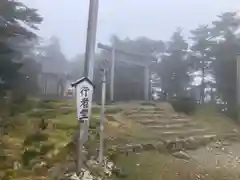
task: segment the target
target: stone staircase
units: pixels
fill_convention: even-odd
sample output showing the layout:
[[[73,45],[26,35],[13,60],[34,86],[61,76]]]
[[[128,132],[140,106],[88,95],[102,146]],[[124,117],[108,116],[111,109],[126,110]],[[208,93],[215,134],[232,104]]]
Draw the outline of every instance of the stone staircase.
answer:
[[[132,152],[137,153],[144,151],[156,151],[163,153],[172,153],[191,150],[197,150],[202,147],[206,147],[210,144],[220,141],[239,141],[240,137],[239,133],[230,128],[227,128],[221,132],[207,122],[199,120],[193,119],[192,117],[174,112],[169,106],[165,107],[166,105],[163,107],[159,106],[138,106],[134,108],[129,107],[125,108],[123,106],[123,112],[119,113],[112,118],[107,118],[112,120],[114,119],[121,124],[127,124],[127,128],[130,133],[129,139],[127,144],[123,143],[116,144],[110,147],[109,148],[109,152],[114,152],[113,154],[123,153],[127,153],[127,154]]]
[[[217,134],[212,128],[205,124],[194,120],[189,117],[185,115],[180,115],[172,111],[166,110],[160,107],[153,107],[149,106],[149,107],[129,109],[124,112],[124,118],[140,124],[148,131],[155,134],[164,142],[168,141],[172,141],[182,139],[187,139],[202,138],[206,139],[207,137],[212,138],[213,136],[217,136]]]

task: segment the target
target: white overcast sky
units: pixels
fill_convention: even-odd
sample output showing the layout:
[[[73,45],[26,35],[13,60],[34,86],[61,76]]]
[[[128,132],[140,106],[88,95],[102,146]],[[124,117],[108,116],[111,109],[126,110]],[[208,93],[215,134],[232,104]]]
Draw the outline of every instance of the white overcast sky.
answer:
[[[152,39],[161,40],[168,40],[171,35],[178,26],[184,28],[186,37],[188,31],[195,28],[200,24],[205,24],[209,23],[216,18],[217,15],[227,11],[236,11],[240,10],[240,0],[98,0],[100,1],[98,25],[97,42],[108,43],[111,35],[115,34],[122,38],[126,37],[133,38],[144,36]],[[63,51],[69,59],[73,58],[76,54],[84,53],[85,48],[87,21],[89,0],[20,0],[26,3],[29,7],[33,7],[39,9],[39,13],[43,16],[44,20],[43,24],[40,27],[40,35],[47,38],[54,35],[60,38]]]

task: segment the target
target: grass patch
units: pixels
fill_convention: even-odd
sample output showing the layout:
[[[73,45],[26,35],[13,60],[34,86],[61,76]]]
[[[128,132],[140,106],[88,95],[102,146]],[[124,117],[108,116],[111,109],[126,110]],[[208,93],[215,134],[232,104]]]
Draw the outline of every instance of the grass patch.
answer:
[[[141,102],[140,105],[145,106],[151,106],[156,107],[156,104],[151,102]]]
[[[38,110],[30,111],[28,114],[29,117],[38,118],[55,118],[56,116],[56,112],[54,110],[50,110],[50,109],[48,110]]]
[[[240,178],[240,174],[228,171],[226,169],[210,170],[206,170],[198,166],[192,161],[186,162],[176,159],[169,155],[160,154],[156,152],[144,152],[140,154],[132,154],[128,156],[124,155],[120,155],[117,159],[117,166],[124,169],[124,171],[128,174],[125,180],[184,180],[194,180],[198,179],[205,180],[236,180]],[[115,177],[114,180],[119,180],[122,178]]]
[[[105,111],[106,114],[116,114],[121,112],[124,110],[121,108],[107,108]]]
[[[219,113],[215,106],[210,104],[205,104],[207,105],[202,105],[198,106],[196,113],[192,116],[193,119],[200,122],[205,124],[205,126],[211,127],[215,131],[219,133],[228,132],[232,132],[233,129],[237,129],[240,130],[239,127],[239,125],[229,118]]]
[[[92,114],[100,114],[101,110],[101,108],[99,107],[93,106],[92,109]]]

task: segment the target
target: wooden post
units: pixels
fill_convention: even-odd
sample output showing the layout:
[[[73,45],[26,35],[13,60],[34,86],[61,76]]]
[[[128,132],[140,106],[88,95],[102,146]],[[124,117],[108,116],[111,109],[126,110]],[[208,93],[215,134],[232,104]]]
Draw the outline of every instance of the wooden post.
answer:
[[[240,106],[240,55],[237,55],[237,88],[236,86],[237,90],[236,88],[237,94],[237,108],[239,108]],[[240,118],[239,109],[238,112],[238,121]]]
[[[150,81],[149,83],[150,79],[150,71],[148,66],[147,65],[144,69],[144,98],[147,102],[149,99],[149,85]]]
[[[115,48],[113,48],[111,52],[111,70],[110,74],[111,73],[110,88],[110,98],[112,104],[114,101],[114,92],[115,76]]]
[[[99,0],[90,0],[89,5],[88,25],[87,32],[86,48],[85,53],[84,71],[84,75],[86,79],[88,77],[90,81],[93,81],[94,71],[95,48],[96,40],[97,24]],[[77,148],[78,153],[77,162],[77,174],[79,175],[81,172],[83,157],[82,158],[83,150],[83,146],[86,141],[88,137],[88,135],[89,121],[85,121],[80,125],[79,126],[79,134],[78,141],[79,146]],[[91,111],[89,117],[91,117]]]
[[[100,143],[99,158],[99,162],[101,165],[103,161],[104,147],[104,135],[103,130],[104,132],[104,127],[105,111],[105,107],[106,91],[106,71],[104,67],[103,71],[102,82],[102,90],[101,109],[100,126]]]

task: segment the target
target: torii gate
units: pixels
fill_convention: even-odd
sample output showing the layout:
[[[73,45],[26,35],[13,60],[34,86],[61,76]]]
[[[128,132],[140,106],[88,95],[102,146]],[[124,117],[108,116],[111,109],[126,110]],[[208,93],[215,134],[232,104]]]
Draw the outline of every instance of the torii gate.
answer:
[[[149,99],[150,79],[150,66],[152,63],[153,62],[157,62],[157,58],[154,57],[149,55],[144,54],[127,52],[122,50],[120,50],[110,46],[101,44],[102,43],[98,43],[98,48],[106,51],[111,52],[111,68],[110,75],[111,73],[110,84],[110,98],[111,102],[114,102],[114,89],[115,71],[115,62],[116,52],[130,56],[139,57],[149,59],[152,61],[140,62],[135,61],[129,60],[131,61],[121,60],[121,61],[130,63],[135,65],[140,66],[144,68],[144,98],[147,102],[150,98]]]

